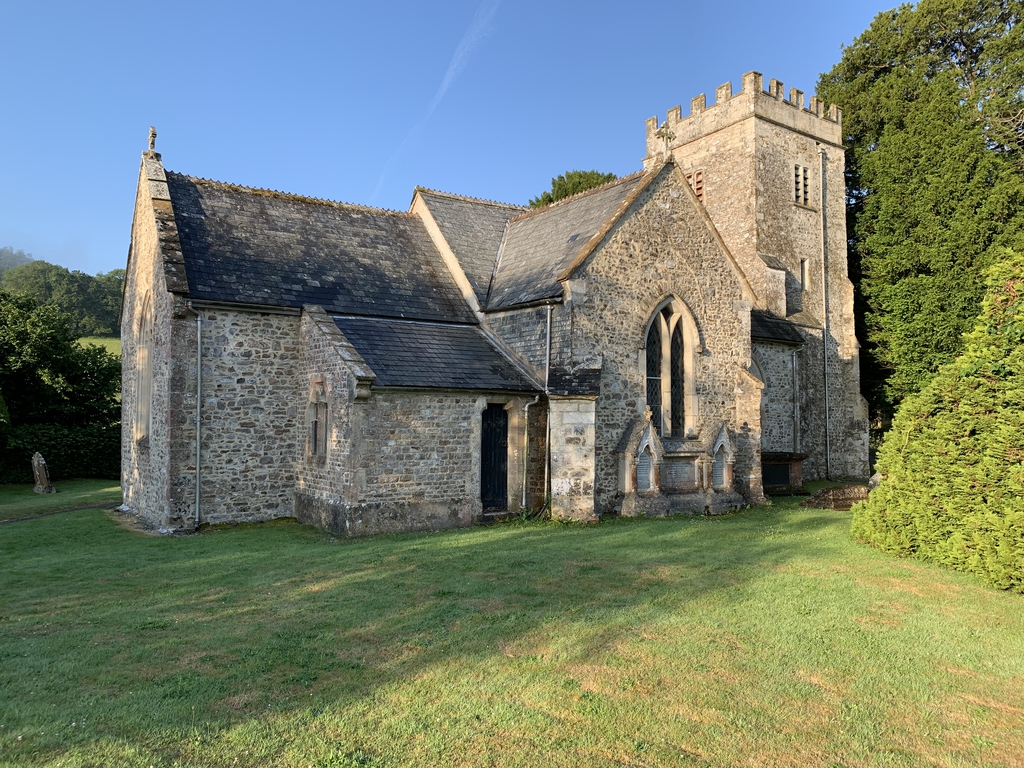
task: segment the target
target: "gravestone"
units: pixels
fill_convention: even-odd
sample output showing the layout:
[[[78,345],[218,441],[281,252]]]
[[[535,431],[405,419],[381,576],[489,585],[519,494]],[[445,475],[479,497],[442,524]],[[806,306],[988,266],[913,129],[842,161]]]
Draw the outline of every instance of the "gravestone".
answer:
[[[38,451],[32,456],[32,466],[35,483],[34,492],[42,494],[51,493],[55,493],[56,489],[51,485],[47,466],[45,460]]]

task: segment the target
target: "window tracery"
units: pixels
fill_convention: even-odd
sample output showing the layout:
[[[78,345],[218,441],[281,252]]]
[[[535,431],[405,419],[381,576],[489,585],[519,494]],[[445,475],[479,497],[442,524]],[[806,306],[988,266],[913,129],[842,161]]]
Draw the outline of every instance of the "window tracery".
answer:
[[[646,401],[652,415],[652,424],[660,436],[676,438],[695,437],[698,407],[695,382],[696,355],[700,348],[696,325],[686,305],[672,296],[661,304],[648,323],[644,343]]]

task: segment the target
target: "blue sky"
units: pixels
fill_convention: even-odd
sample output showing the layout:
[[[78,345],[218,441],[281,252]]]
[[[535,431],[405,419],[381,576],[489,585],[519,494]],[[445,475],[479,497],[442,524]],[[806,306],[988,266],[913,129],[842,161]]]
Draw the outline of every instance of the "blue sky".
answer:
[[[812,94],[818,74],[831,68],[851,41],[893,0],[853,0],[832,4],[799,0],[759,3],[752,0],[613,2],[474,0],[443,2],[175,2],[67,2],[4,0],[0,5],[0,243],[89,274],[125,266],[138,165],[151,123],[159,130],[157,145],[167,168],[197,176],[404,211],[416,185],[507,202],[524,202],[549,187],[551,177],[573,168],[629,173],[640,168],[644,150],[644,121],[696,96],[730,80],[738,90],[741,74],[754,69]]]

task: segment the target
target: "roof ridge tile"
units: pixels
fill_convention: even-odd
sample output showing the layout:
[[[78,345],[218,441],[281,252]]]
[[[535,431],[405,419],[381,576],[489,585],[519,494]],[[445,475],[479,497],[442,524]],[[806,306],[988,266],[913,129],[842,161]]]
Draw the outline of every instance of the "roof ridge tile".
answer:
[[[201,177],[197,177],[168,170],[166,173],[198,184],[238,192],[242,192],[260,196],[339,208],[358,210],[374,213],[406,217],[412,215],[407,211],[399,211],[391,209],[379,208],[361,204],[338,201],[269,189],[253,187]]]
[[[511,220],[513,223],[553,209],[589,196],[621,184],[638,179],[649,173],[651,169],[641,169],[593,188],[576,193],[570,196],[553,202],[541,207],[528,209]]]
[[[504,202],[443,191],[417,185],[414,189],[414,192],[423,192],[446,197],[472,203],[480,203],[495,206],[526,209],[528,206]]]

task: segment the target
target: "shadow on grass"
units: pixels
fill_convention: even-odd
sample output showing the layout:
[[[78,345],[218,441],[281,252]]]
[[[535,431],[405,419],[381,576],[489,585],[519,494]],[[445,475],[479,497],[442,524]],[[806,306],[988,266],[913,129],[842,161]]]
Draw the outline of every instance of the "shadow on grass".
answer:
[[[0,686],[10,693],[0,705],[0,742],[12,760],[43,763],[65,753],[127,755],[139,749],[152,764],[173,760],[220,763],[216,753],[203,753],[200,734],[238,749],[254,740],[267,746],[262,758],[250,747],[252,765],[282,753],[288,738],[273,729],[263,736],[231,736],[275,717],[301,718],[354,707],[399,684],[435,675],[461,686],[463,670],[489,670],[480,686],[515,687],[514,674],[531,675],[553,662],[583,664],[628,639],[686,613],[687,605],[713,593],[722,604],[741,599],[740,587],[793,557],[814,558],[817,545],[805,538],[771,537],[771,525],[813,531],[836,523],[830,514],[789,520],[779,505],[723,519],[619,520],[593,527],[533,524],[339,541],[319,531],[286,521],[180,538],[147,538],[122,530],[99,512],[84,512],[8,527],[0,538],[1,592],[8,597],[0,622]],[[17,742],[12,734],[30,731],[33,737]],[[64,721],[84,721],[88,726],[69,729]]]

